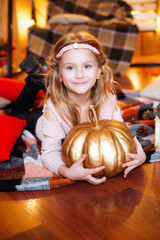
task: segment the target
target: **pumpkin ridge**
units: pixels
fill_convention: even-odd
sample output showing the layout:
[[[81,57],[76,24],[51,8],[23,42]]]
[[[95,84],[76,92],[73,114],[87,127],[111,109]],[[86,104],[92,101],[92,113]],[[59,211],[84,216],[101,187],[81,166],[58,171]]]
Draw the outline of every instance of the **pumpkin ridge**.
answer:
[[[114,135],[112,135],[113,143],[114,141],[116,146],[118,145],[118,147],[116,147],[115,148],[116,154],[116,158],[115,165],[118,165],[119,161],[119,151],[118,150],[120,146],[121,149],[121,146],[119,142],[117,137]],[[118,175],[116,174],[120,171],[117,169],[120,169],[115,167],[114,168],[112,172],[113,175]]]
[[[99,134],[98,137],[98,141],[97,139],[98,143],[98,149],[99,155],[98,160],[96,166],[93,167],[105,166],[105,165],[103,157],[103,152],[101,142],[104,142],[100,140],[102,139],[102,134]],[[100,171],[95,174],[92,175],[95,177],[100,177],[104,176],[105,173],[104,170],[102,170]],[[98,131],[102,132],[102,129],[98,129]],[[94,166],[89,166],[92,167]]]
[[[121,136],[117,138],[119,139],[119,140],[124,147],[123,146],[123,151],[124,149],[124,148],[125,147],[127,152],[130,152],[131,149],[133,149],[133,145],[135,145],[135,144],[133,140],[133,136],[129,128],[126,126],[127,127],[123,127],[123,129],[120,129],[116,127],[112,129],[112,128],[109,130],[113,130],[115,135],[117,136]],[[128,143],[126,146],[126,142]],[[126,147],[127,145],[130,147]]]
[[[99,147],[98,149],[97,146],[99,146],[99,141],[97,137],[97,132],[101,131],[101,129],[91,129],[91,130],[86,137],[85,141],[84,152],[87,153],[87,158],[84,162],[85,167],[90,168],[101,166],[101,162],[99,158],[100,153],[97,157],[98,160],[95,160],[94,163],[95,167],[94,165],[93,167],[93,159],[88,156],[92,155],[90,153],[96,150],[97,150],[98,153],[99,153]],[[94,143],[93,139],[95,138],[96,139],[95,144]],[[96,146],[92,147],[91,145],[91,143],[92,145],[94,144]],[[92,149],[91,151],[89,150]],[[96,163],[99,162],[98,164]],[[91,140],[92,138],[92,142]],[[92,163],[90,163],[91,161]]]
[[[122,130],[116,127],[114,128],[110,127],[110,130],[113,131],[115,131],[113,132],[117,134],[120,135],[118,134],[124,135],[122,136],[127,138],[127,141],[129,139],[127,135],[125,133],[127,132],[125,130],[127,129]],[[128,130],[127,133],[128,135]]]
[[[99,126],[100,124],[101,128],[108,128],[109,122],[109,121],[110,120],[104,119],[99,121]]]
[[[133,142],[130,140],[134,137],[133,136],[130,130],[127,126],[126,124],[126,127],[122,125],[121,129],[116,126],[110,126],[110,131],[112,129],[114,132],[115,134],[115,131],[120,134],[124,136],[125,139],[126,137],[128,141]]]
[[[72,157],[73,161],[74,161],[78,160],[81,156],[81,155],[85,153],[84,150],[84,146],[86,138],[90,130],[91,129],[83,129],[79,131],[78,131],[74,137],[71,144],[69,149],[68,156]],[[76,152],[75,150],[76,148]]]
[[[123,170],[121,166],[123,166],[121,165],[127,161],[124,160],[126,160],[124,148],[124,141],[123,144],[121,143],[120,138],[115,135],[114,134],[114,138],[115,138],[118,145],[118,148],[116,148],[117,156],[117,165],[120,167],[116,169],[115,167],[115,175],[117,175]]]
[[[84,131],[83,127],[82,130],[79,132],[74,133],[75,131],[70,131],[63,143],[62,150],[63,161],[71,166],[70,149],[71,148],[74,141],[77,136],[83,131]],[[70,136],[72,135],[72,137],[70,140]],[[73,128],[70,130],[74,130]],[[73,136],[73,132],[74,134]]]
[[[104,162],[104,153],[103,155],[103,159],[102,163],[106,168],[103,170],[105,174],[108,178],[110,178],[117,175],[123,170],[122,167],[121,167],[124,161],[120,161],[122,160],[122,156],[121,151],[123,152],[124,158],[125,156],[122,145],[117,136],[113,134],[113,131],[109,129],[104,129],[105,133],[108,132],[106,133],[110,136],[106,137],[112,139],[112,143],[113,142],[110,146],[112,146],[112,150],[114,149],[115,155],[115,162],[110,164],[108,162],[106,159],[108,158],[106,156]],[[114,145],[117,147],[113,147]],[[118,166],[120,167],[115,167]],[[120,148],[120,152],[119,150]],[[107,165],[106,163],[107,161]],[[109,173],[108,171],[109,169]],[[104,135],[105,137],[105,134]]]
[[[129,161],[132,160],[125,155],[126,150],[128,152],[135,153],[136,147],[131,131],[124,122],[121,122],[117,120],[109,120],[105,119],[103,120],[99,120],[99,125],[98,130],[95,126],[95,122],[90,123],[90,122],[83,123],[75,126],[71,129],[66,138],[63,144],[62,148],[63,150],[61,155],[66,156],[67,162],[66,160],[66,165],[69,166],[75,162],[83,153],[86,154],[86,158],[84,162],[83,161],[83,166],[89,168],[97,167],[103,165],[105,166],[104,170],[98,173],[94,174],[96,177],[100,177],[106,175],[109,179],[117,175],[123,171],[122,166],[124,161]]]
[[[111,131],[108,130],[110,129],[105,129],[103,135],[102,134],[101,138],[103,137],[101,145],[101,151],[103,151],[103,163],[105,167],[104,172],[107,177],[111,177],[109,173],[109,172],[113,172],[116,165],[116,163],[111,161],[111,160],[113,156],[113,152],[114,154],[114,158],[117,158],[117,152],[115,155],[116,150],[114,144],[113,145],[114,141],[114,137]],[[104,151],[104,147],[105,149],[107,151]],[[110,139],[110,141],[107,140]]]
[[[130,130],[128,131],[126,131],[126,134],[125,131],[120,131],[118,130],[120,129],[116,129],[116,132],[120,134],[117,134],[121,136],[120,139],[122,140],[123,144],[126,144],[123,142],[126,142],[127,140],[128,144],[134,144],[132,140],[133,138],[133,136],[130,131],[131,130],[127,129],[125,130]],[[115,128],[114,131],[115,133]],[[122,138],[123,136],[123,140]],[[129,135],[131,136],[128,136]]]

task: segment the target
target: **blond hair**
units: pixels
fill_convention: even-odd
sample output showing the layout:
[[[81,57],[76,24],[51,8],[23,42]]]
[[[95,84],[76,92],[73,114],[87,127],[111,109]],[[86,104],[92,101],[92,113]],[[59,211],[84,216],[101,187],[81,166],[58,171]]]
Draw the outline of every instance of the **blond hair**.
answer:
[[[106,57],[102,50],[102,46],[98,40],[92,35],[86,32],[80,32],[76,33],[70,33],[63,36],[59,40],[55,45],[51,54],[48,58],[47,61],[48,66],[48,70],[45,83],[46,87],[46,95],[45,102],[49,97],[61,116],[64,114],[71,122],[74,126],[80,122],[80,117],[76,107],[78,106],[72,103],[68,97],[66,89],[63,83],[60,82],[58,78],[58,64],[60,59],[56,57],[56,56],[62,48],[68,45],[75,43],[83,43],[88,44],[96,48],[99,52],[99,54],[95,54],[97,61],[99,67],[101,67],[101,73],[99,78],[96,82],[91,91],[91,99],[92,103],[95,107],[98,117],[99,117],[100,112],[102,105],[105,100],[108,93],[114,93],[113,86],[113,76],[112,71],[107,64]],[[93,116],[90,116],[91,121],[92,120]]]

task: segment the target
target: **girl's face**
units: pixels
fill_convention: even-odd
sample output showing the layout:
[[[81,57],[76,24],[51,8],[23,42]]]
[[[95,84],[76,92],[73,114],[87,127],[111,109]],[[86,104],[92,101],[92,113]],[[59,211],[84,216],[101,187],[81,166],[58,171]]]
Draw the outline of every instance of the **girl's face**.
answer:
[[[92,88],[95,84],[96,83],[96,79],[99,78],[99,75],[101,71],[99,67],[98,68],[98,63],[96,58],[93,52],[87,49],[78,49],[74,50],[71,50],[67,51],[63,54],[61,59],[59,63],[59,77],[60,81],[64,84],[67,90],[68,96],[71,97],[77,95],[79,95],[90,94]]]

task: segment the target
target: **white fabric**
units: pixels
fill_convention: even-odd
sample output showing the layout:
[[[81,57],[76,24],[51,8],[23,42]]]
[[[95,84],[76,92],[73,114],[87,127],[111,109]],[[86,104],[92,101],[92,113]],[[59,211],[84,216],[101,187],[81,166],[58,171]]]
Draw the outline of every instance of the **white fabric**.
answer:
[[[10,104],[11,102],[11,101],[2,97],[0,97],[0,108],[2,108]]]
[[[159,100],[160,100],[160,79],[158,79],[152,83],[148,85],[140,92],[140,96],[141,96],[154,99]]]
[[[63,13],[61,14],[57,14],[51,17],[48,21],[49,24],[62,24],[66,25],[71,24],[83,24],[93,22],[93,21],[94,20],[89,17],[84,15],[77,14],[67,13]]]

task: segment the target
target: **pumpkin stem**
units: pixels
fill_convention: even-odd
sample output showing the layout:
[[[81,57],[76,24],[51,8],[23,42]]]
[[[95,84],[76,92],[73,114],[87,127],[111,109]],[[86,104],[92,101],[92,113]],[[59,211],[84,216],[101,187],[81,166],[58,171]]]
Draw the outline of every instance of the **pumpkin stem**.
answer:
[[[99,123],[96,112],[94,108],[94,105],[89,105],[89,108],[92,110],[95,121],[95,126],[97,129],[100,128],[99,125]]]

